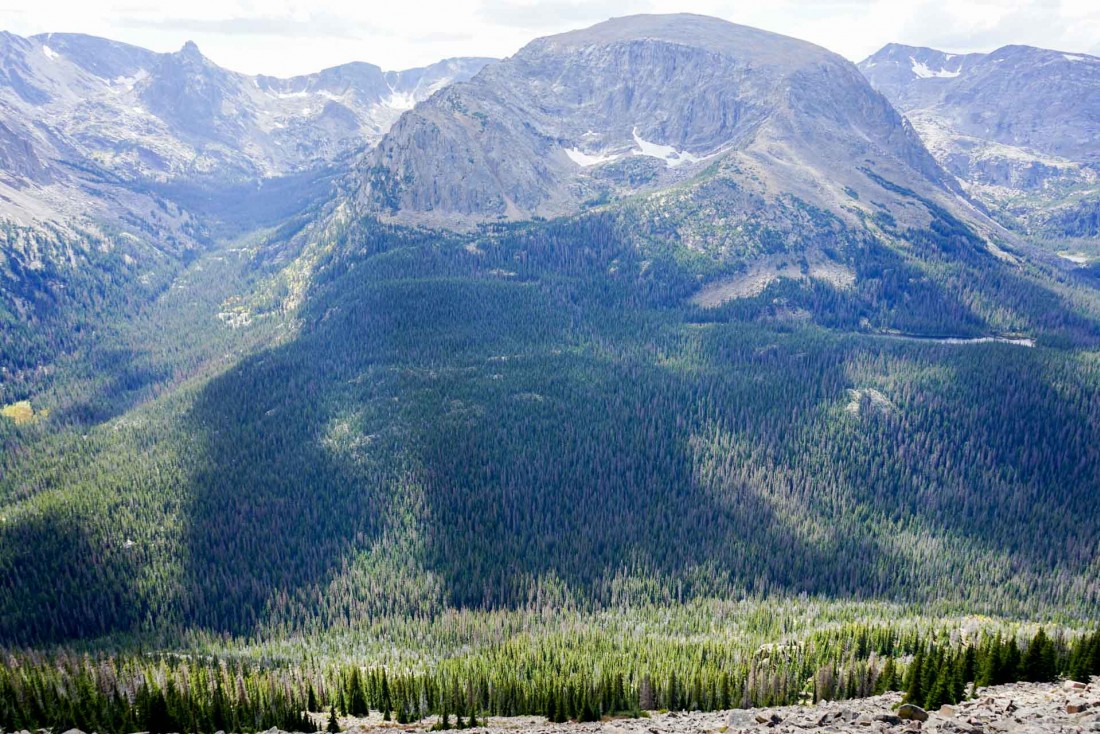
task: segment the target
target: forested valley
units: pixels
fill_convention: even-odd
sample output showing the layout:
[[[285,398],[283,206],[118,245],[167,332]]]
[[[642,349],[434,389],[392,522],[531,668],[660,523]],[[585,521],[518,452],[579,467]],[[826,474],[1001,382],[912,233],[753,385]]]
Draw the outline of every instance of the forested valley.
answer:
[[[487,715],[540,714],[556,720],[663,709],[710,709],[859,695],[890,687],[922,703],[957,701],[975,684],[1096,673],[1097,519],[1083,508],[1097,495],[1100,380],[1090,286],[1036,268],[1005,275],[962,227],[926,233],[920,258],[866,237],[840,242],[834,255],[858,268],[860,289],[778,279],[758,295],[708,310],[686,302],[701,280],[737,273],[737,263],[701,265],[674,248],[639,246],[620,218],[595,213],[570,220],[483,228],[470,236],[401,228],[364,218],[337,222],[307,243],[294,225],[198,260],[149,314],[111,332],[89,359],[123,349],[142,370],[111,383],[78,359],[40,395],[45,419],[0,424],[0,635],[9,656],[0,690],[6,727],[71,726],[105,732],[322,727],[330,711],[384,710],[398,722],[446,715],[449,726]],[[1009,333],[1032,337],[1035,345],[935,341]]]

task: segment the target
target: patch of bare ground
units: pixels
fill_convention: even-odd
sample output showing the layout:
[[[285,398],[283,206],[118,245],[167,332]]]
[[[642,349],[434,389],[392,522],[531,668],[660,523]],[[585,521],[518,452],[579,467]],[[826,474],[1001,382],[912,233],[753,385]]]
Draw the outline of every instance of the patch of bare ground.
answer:
[[[757,296],[772,283],[782,279],[805,281],[813,279],[825,282],[842,289],[854,287],[856,274],[850,267],[828,259],[811,260],[805,263],[783,256],[767,256],[753,263],[743,272],[703,286],[690,300],[696,305],[706,308],[715,308],[729,301]]]

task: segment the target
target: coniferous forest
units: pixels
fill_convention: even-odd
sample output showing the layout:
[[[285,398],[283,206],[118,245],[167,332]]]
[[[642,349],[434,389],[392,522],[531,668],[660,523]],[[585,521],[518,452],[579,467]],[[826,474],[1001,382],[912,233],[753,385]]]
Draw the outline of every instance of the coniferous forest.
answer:
[[[850,260],[864,286],[851,291],[812,281],[775,281],[760,295],[706,310],[685,300],[703,282],[737,273],[737,262],[685,260],[677,249],[639,243],[623,219],[597,213],[555,222],[486,227],[469,236],[400,228],[367,218],[344,220],[306,238],[295,228],[255,235],[196,262],[152,305],[122,319],[29,392],[34,419],[0,421],[0,588],[0,727],[72,727],[101,732],[316,730],[332,717],[380,712],[394,720],[463,728],[489,715],[536,714],[554,721],[837,699],[896,689],[925,707],[958,701],[985,684],[1100,674],[1098,516],[1087,509],[1100,489],[1100,363],[1090,287],[1035,269],[1006,273],[990,268],[960,222],[927,232],[919,258],[862,236],[837,243],[836,258]],[[964,340],[987,335],[1026,335],[1035,345]]]

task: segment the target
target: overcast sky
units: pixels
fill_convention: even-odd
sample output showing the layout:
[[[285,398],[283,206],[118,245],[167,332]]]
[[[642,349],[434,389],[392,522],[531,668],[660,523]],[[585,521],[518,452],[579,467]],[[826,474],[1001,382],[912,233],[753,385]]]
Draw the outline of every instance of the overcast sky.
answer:
[[[1100,55],[1100,0],[651,0],[335,0],[0,0],[0,28],[22,35],[53,31],[74,31],[109,37],[160,51],[176,50],[187,40],[194,40],[205,54],[219,64],[239,71],[283,76],[309,72],[353,60],[368,61],[389,69],[409,68],[452,56],[508,56],[532,38],[592,24],[610,17],[637,13],[688,11],[707,14],[813,41],[857,61],[891,41],[961,52],[991,50],[1011,42]]]

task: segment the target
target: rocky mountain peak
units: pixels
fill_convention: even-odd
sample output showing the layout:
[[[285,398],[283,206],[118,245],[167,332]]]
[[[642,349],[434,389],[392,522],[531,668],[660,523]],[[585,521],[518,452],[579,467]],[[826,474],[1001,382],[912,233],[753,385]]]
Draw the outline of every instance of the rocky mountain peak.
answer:
[[[175,55],[181,59],[193,63],[207,63],[207,60],[201,52],[195,41],[188,40]]]
[[[517,219],[573,213],[590,201],[605,201],[686,181],[736,154],[768,168],[783,159],[784,176],[816,176],[839,164],[856,171],[868,159],[889,159],[938,187],[947,185],[942,173],[904,121],[847,60],[816,45],[704,16],[676,14],[621,17],[581,30],[535,40],[509,59],[487,67],[468,83],[455,85],[403,115],[366,163],[364,195],[372,207],[441,219]]]
[[[236,125],[237,121],[222,118],[232,118],[234,111],[245,111],[242,105],[233,105],[231,110],[223,110],[223,103],[235,95],[239,75],[220,68],[205,58],[193,42],[189,41],[178,52],[163,55],[149,72],[147,81],[143,82],[141,96],[147,107],[181,133],[219,139],[224,138],[223,122]]]

